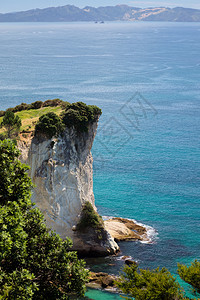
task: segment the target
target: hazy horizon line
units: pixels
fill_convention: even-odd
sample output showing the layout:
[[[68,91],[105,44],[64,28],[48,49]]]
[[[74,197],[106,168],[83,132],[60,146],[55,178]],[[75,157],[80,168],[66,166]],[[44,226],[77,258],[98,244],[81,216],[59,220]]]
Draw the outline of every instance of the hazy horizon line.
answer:
[[[14,11],[0,12],[0,14],[6,14],[13,13],[24,12],[32,10],[41,10],[49,8],[55,8],[67,6],[74,6],[80,9],[83,9],[87,7],[97,8],[104,7],[109,7],[122,6],[126,6],[130,7],[143,9],[158,8],[167,8],[171,9],[176,8],[182,8],[189,9],[200,10],[200,8],[187,7],[183,6],[166,6],[162,5],[142,7],[138,6],[134,6],[126,4],[121,4],[101,6],[92,6],[88,5],[81,7],[76,5],[70,4],[65,4],[67,5],[49,6],[41,8],[38,7],[34,8],[27,9]]]

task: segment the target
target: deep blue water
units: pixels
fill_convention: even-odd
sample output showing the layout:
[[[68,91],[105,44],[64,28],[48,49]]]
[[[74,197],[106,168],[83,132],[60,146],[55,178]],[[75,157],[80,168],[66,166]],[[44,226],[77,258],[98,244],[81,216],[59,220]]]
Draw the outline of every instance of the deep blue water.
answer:
[[[175,274],[177,262],[190,263],[194,258],[200,259],[200,178],[199,161],[200,155],[199,144],[200,90],[200,23],[139,23],[117,23],[99,24],[87,23],[0,24],[0,111],[23,102],[58,98],[72,102],[83,101],[89,104],[96,104],[102,108],[103,113],[100,119],[98,133],[93,147],[94,165],[94,191],[97,206],[100,214],[108,216],[118,216],[131,218],[153,227],[158,235],[154,237],[153,243],[145,244],[130,242],[119,243],[122,252],[118,257],[114,257],[92,261],[93,269],[117,273],[124,263],[119,259],[120,255],[128,255],[139,262],[140,267],[150,267],[165,266]],[[118,297],[92,291],[87,295],[94,299],[117,299]]]

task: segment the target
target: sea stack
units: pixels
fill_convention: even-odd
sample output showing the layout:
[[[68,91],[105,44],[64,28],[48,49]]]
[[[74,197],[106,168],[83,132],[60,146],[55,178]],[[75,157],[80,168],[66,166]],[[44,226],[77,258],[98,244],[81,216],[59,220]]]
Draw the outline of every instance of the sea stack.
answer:
[[[22,153],[22,160],[30,166],[30,175],[35,187],[33,191],[32,200],[41,210],[44,214],[48,226],[55,231],[64,239],[67,237],[71,238],[73,242],[73,249],[85,255],[105,256],[111,254],[115,254],[119,249],[117,244],[105,228],[103,228],[99,231],[89,227],[82,231],[77,230],[77,225],[80,221],[82,209],[85,203],[89,201],[96,212],[93,190],[93,160],[91,152],[92,145],[96,134],[98,123],[98,119],[94,122],[89,124],[87,132],[79,132],[73,127],[66,127],[63,133],[57,137],[49,138],[42,135],[37,135],[30,141],[29,146],[19,142],[19,147]]]

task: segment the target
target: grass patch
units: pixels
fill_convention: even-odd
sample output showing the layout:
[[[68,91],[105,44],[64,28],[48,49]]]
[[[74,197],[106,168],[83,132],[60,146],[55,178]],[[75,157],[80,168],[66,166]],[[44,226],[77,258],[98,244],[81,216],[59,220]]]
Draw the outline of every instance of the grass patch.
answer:
[[[16,114],[20,117],[22,121],[22,125],[21,130],[30,130],[30,131],[34,130],[35,126],[35,125],[41,116],[47,113],[52,112],[59,116],[63,110],[63,108],[59,107],[44,107],[44,108],[28,110],[26,111],[17,112]]]
[[[56,115],[60,116],[60,115],[64,110],[62,107],[58,106],[56,107],[43,107],[39,109],[24,110],[19,112],[16,112],[15,115],[17,115],[21,118],[22,124],[20,131],[24,131],[22,130],[29,131],[33,131],[37,122],[42,115],[50,112],[54,112]],[[4,133],[6,129],[2,128],[0,129],[0,133]],[[2,116],[0,119],[0,123],[2,122],[3,118]]]

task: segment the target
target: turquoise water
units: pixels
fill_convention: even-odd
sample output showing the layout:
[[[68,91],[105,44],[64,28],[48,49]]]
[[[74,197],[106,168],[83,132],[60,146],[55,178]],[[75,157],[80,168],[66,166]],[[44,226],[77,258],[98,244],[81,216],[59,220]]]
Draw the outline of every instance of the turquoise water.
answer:
[[[119,23],[97,24],[87,23],[0,24],[0,109],[5,109],[23,102],[29,103],[38,100],[57,98],[74,102],[80,100],[90,104],[99,105],[103,111],[93,149],[94,163],[94,189],[96,204],[100,213],[105,216],[118,216],[131,218],[153,227],[158,235],[152,236],[152,243],[146,244],[131,242],[120,243],[121,252],[118,257],[90,260],[93,270],[117,273],[123,266],[122,255],[129,255],[139,263],[140,267],[150,267],[165,266],[175,274],[177,262],[190,263],[194,258],[200,259],[200,187],[199,156],[200,79],[200,23],[139,23]],[[114,299],[120,297],[90,290],[87,296],[93,299]]]

